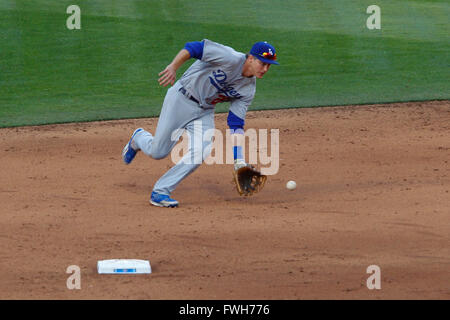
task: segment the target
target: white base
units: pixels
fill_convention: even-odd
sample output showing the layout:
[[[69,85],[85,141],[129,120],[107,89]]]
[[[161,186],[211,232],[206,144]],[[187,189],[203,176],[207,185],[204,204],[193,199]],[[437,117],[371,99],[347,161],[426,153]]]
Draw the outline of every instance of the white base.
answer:
[[[106,260],[98,261],[97,265],[98,273],[101,274],[151,274],[151,269],[150,262],[146,260],[128,259],[112,259],[110,260]]]

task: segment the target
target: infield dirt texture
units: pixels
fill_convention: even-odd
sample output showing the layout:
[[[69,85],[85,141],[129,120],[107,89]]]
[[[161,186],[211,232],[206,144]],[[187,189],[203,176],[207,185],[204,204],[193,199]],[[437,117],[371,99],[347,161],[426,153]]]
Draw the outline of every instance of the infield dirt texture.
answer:
[[[243,1],[190,1],[27,1],[1,0],[0,5],[0,128],[0,299],[450,299],[450,131],[449,26],[450,4],[446,1]],[[186,42],[208,38],[246,52],[255,41],[268,40],[277,47],[280,66],[273,67],[257,85],[256,98],[246,118],[246,129],[280,129],[280,171],[269,177],[264,191],[250,198],[239,197],[232,182],[232,165],[204,165],[180,184],[172,196],[181,203],[178,209],[157,208],[147,203],[154,183],[172,164],[170,158],[157,161],[140,154],[129,167],[122,164],[121,151],[134,129],[142,127],[154,133],[166,89],[158,87],[157,76]],[[97,275],[96,261],[116,258],[149,259],[154,272],[150,275]],[[67,7],[73,3],[81,7],[81,30],[66,29]],[[366,8],[374,3],[381,7],[381,30],[368,30]],[[366,269],[373,264],[381,268],[381,290],[368,290]],[[81,290],[68,290],[66,268],[72,265],[81,267]],[[226,113],[217,113],[215,123],[219,131],[226,132]],[[295,179],[298,188],[289,192],[285,186],[287,181]],[[223,104],[218,111],[226,111],[228,106]],[[179,77],[190,64],[178,71]]]
[[[254,128],[279,128],[281,168],[277,176],[270,176],[265,189],[252,198],[239,198],[232,182],[230,165],[203,165],[177,188],[173,195],[182,204],[177,209],[150,207],[148,200],[153,183],[173,163],[168,159],[157,161],[140,154],[130,166],[122,165],[120,152],[132,128],[141,127],[154,131],[157,119],[131,120],[4,129],[0,130],[1,165],[0,210],[0,268],[1,298],[52,298],[213,299],[449,299],[450,261],[449,257],[450,167],[450,104],[446,102],[342,107],[250,112],[247,118]],[[154,274],[137,276],[97,275],[96,261],[114,258],[150,259]],[[67,290],[65,270],[70,264],[81,267],[81,290]],[[368,290],[366,267],[377,264],[381,269],[381,290]],[[226,116],[222,114],[216,117],[217,127],[224,132]],[[284,184],[292,179],[297,181],[297,189],[288,192]]]

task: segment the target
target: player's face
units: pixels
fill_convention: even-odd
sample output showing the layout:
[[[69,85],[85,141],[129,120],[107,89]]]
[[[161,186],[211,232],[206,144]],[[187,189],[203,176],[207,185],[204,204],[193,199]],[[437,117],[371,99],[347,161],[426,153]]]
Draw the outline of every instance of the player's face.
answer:
[[[257,78],[261,79],[268,70],[271,64],[265,63],[260,60],[254,57],[252,65],[253,67],[253,73]]]

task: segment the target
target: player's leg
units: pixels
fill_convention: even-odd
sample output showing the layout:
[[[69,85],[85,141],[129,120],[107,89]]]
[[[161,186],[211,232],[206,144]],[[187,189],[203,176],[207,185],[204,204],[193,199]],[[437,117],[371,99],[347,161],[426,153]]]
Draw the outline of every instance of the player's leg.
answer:
[[[149,132],[144,130],[137,132],[133,140],[136,149],[141,150],[147,155],[155,159],[161,159],[166,157],[177,143],[182,134],[182,130],[188,122],[197,117],[203,111],[198,105],[184,96],[178,91],[181,86],[178,82],[170,89],[166,95],[158,122],[156,131],[154,136]]]
[[[137,128],[133,133],[129,141],[124,147],[122,151],[122,158],[125,164],[130,164],[135,157],[136,155],[139,150],[135,144],[134,140],[136,135],[144,129],[140,128]]]
[[[212,145],[212,140],[203,141],[204,133],[210,129],[214,129],[214,110],[208,110],[198,119],[192,121],[185,126],[189,137],[189,149],[182,159],[158,180],[153,189],[151,203],[154,204],[153,198],[157,195],[162,195],[169,196],[174,190],[180,182],[197,169],[204,160],[210,154]],[[171,199],[177,203],[175,200]]]

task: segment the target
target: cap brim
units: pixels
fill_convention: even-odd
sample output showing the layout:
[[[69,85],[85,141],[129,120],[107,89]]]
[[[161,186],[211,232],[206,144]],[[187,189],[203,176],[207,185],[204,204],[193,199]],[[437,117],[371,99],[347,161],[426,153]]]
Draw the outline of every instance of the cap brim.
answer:
[[[253,55],[261,61],[265,63],[279,65],[279,63],[277,61],[263,58],[259,56],[255,55]]]

